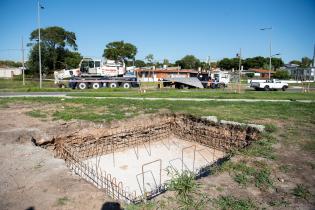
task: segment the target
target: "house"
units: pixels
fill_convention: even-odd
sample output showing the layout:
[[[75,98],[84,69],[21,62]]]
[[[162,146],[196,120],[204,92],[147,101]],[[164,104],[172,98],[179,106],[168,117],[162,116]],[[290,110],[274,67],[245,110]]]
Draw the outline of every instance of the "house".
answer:
[[[11,78],[16,75],[21,75],[22,73],[22,68],[18,68],[6,67],[1,67],[0,70],[0,78]]]
[[[249,73],[250,72],[254,73],[254,76],[257,77],[261,78],[262,79],[269,79],[269,71],[270,73],[270,78],[274,76],[272,75],[276,72],[275,71],[263,69],[249,69]]]
[[[288,72],[288,73],[292,79],[299,80],[311,80],[315,81],[315,67],[303,67],[305,68],[298,66],[300,65],[294,64],[285,64],[283,68],[282,69]]]
[[[196,77],[198,73],[198,71],[191,69],[180,69],[177,67],[171,67],[169,68],[163,69],[145,68],[135,69],[135,72],[137,77],[139,81],[144,82],[154,82],[159,81],[163,79],[170,78],[183,78]]]

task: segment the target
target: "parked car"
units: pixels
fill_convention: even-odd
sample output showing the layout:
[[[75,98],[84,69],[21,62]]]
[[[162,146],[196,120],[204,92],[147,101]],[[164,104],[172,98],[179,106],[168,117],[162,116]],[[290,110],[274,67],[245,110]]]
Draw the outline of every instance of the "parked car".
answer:
[[[280,89],[284,91],[288,88],[288,83],[283,82],[277,79],[271,79],[273,80],[268,80],[261,82],[252,82],[250,83],[250,87],[254,88],[256,90],[263,90],[267,91],[272,90],[278,90]]]

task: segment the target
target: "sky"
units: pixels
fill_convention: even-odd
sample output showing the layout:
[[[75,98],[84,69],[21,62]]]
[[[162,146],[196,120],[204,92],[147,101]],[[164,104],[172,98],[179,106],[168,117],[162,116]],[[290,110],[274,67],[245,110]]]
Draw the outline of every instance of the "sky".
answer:
[[[106,44],[113,41],[125,41],[133,44],[138,48],[137,59],[144,59],[146,55],[153,54],[156,61],[166,58],[173,62],[189,54],[194,55],[202,60],[206,60],[210,56],[211,60],[217,60],[227,57],[234,57],[238,51],[242,48],[242,57],[269,56],[269,39],[272,44],[272,54],[281,53],[280,57],[286,62],[295,59],[299,59],[304,56],[312,57],[315,43],[315,0],[121,0],[117,1],[109,0],[41,0],[40,3],[46,8],[40,11],[41,27],[58,26],[64,27],[68,31],[75,32],[77,38],[78,50],[83,56],[101,57]],[[30,33],[37,28],[37,0],[0,0],[1,11],[0,16],[0,59],[21,60],[21,52],[14,49],[20,49],[22,36],[25,43],[29,42]],[[262,31],[258,29],[272,26],[272,30]]]

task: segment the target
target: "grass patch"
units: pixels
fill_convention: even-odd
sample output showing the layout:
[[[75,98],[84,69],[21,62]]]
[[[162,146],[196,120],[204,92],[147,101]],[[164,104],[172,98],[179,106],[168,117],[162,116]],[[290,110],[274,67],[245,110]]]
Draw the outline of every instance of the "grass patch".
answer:
[[[39,118],[46,118],[47,116],[48,115],[44,113],[39,110],[33,110],[25,113],[27,114],[27,115],[32,117]]]
[[[241,150],[240,149],[240,153],[247,156],[256,157],[261,157],[266,158],[271,160],[275,160],[276,159],[276,155],[274,154],[274,150],[272,146],[276,141],[274,137],[267,133],[265,133],[262,138],[258,141],[254,142],[249,146],[248,147]]]
[[[246,210],[257,209],[257,208],[254,202],[250,199],[249,198],[245,199],[240,199],[233,196],[221,196],[215,200],[216,204],[216,205],[219,209],[226,210]]]
[[[68,201],[69,203],[70,199],[66,196],[63,197],[59,198],[58,198],[56,202],[58,204],[56,205],[62,206],[66,205]]]
[[[292,194],[297,197],[300,198],[302,198],[308,201],[309,199],[312,195],[309,190],[308,187],[304,186],[306,185],[301,184],[297,184],[297,186],[292,190]]]
[[[225,163],[221,166],[221,171],[228,171],[232,176],[234,181],[236,182],[240,185],[246,188],[249,184],[253,184],[258,188],[262,190],[265,190],[271,187],[273,187],[273,183],[271,177],[270,178],[271,173],[269,167],[268,169],[267,165],[262,162],[255,162],[255,166],[251,166],[247,164],[244,162],[234,163],[230,161]]]
[[[145,98],[149,97],[160,98],[193,98],[226,99],[271,99],[294,100],[315,100],[315,92],[305,93],[286,92],[274,91],[270,92],[256,91],[248,90],[243,93],[236,93],[228,92],[220,90],[211,90],[207,89],[203,90],[187,90],[168,89],[164,90],[149,90],[144,93],[140,93],[136,91],[128,92],[120,92],[114,93],[105,91],[91,92],[71,93],[67,95],[72,96],[97,97],[141,97]]]

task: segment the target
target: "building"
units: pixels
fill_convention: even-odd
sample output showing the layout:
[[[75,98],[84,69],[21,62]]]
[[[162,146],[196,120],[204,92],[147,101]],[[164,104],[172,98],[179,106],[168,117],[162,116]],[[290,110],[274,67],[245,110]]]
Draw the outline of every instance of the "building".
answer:
[[[293,64],[285,64],[283,70],[286,70],[292,79],[297,80],[310,80],[315,81],[315,67],[308,67],[302,68],[304,67],[299,67],[299,65]]]
[[[254,76],[257,77],[261,78],[262,79],[269,79],[269,71],[270,73],[270,78],[272,78],[275,72],[276,71],[272,71],[271,69],[271,71],[264,69],[249,69],[247,73],[254,73]]]
[[[11,78],[16,75],[21,75],[22,73],[22,68],[18,68],[6,67],[1,67],[0,70],[0,78]]]

